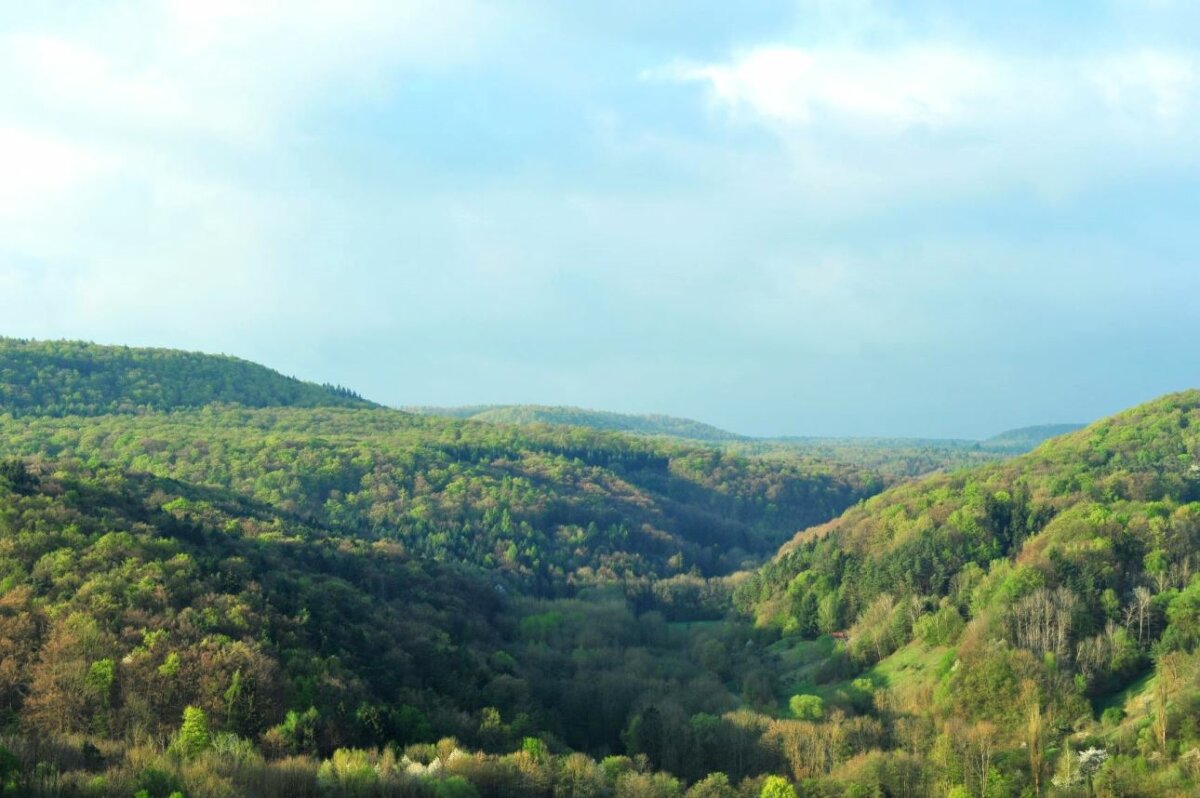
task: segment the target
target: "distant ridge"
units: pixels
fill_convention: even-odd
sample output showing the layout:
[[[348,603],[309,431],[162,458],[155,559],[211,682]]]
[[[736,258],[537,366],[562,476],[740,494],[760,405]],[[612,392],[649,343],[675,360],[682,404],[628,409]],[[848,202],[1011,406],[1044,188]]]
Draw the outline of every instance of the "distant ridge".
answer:
[[[1078,423],[1062,423],[1031,426],[1006,431],[980,442],[980,447],[988,450],[1019,453],[1029,451],[1035,448],[1046,440],[1084,428],[1086,425]]]
[[[530,405],[479,405],[459,407],[407,407],[403,410],[424,415],[442,416],[501,424],[546,424],[585,427],[601,430],[651,436],[667,436],[697,441],[718,442],[746,440],[743,436],[694,420],[658,414],[626,414],[573,407]]]
[[[99,345],[81,341],[40,341],[0,338],[0,412],[20,416],[99,415],[194,408],[216,403],[237,404],[249,407],[361,407],[374,406],[352,391],[338,386],[311,384],[239,358],[167,349]]]

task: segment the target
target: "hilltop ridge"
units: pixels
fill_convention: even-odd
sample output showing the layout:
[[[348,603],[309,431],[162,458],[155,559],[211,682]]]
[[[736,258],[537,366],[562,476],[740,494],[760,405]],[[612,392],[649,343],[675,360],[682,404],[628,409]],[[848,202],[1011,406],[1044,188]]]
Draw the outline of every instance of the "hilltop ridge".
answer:
[[[308,383],[240,358],[170,349],[109,346],[77,341],[38,341],[0,337],[0,414],[56,416],[75,415],[86,416],[195,408],[214,403],[237,404],[249,407],[285,406],[290,407],[367,407],[372,405],[352,391],[336,386]]]

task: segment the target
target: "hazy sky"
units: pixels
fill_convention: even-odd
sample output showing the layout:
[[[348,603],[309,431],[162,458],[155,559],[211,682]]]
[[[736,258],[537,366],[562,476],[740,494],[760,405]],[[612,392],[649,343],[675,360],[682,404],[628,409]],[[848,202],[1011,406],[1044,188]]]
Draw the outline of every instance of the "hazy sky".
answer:
[[[312,380],[340,382],[389,405],[532,402],[687,415],[745,433],[981,436],[1026,423],[1085,420],[1200,381],[1200,10],[1188,2],[809,2],[361,0],[108,0],[102,2],[0,3],[0,334],[191,348],[236,354]]]

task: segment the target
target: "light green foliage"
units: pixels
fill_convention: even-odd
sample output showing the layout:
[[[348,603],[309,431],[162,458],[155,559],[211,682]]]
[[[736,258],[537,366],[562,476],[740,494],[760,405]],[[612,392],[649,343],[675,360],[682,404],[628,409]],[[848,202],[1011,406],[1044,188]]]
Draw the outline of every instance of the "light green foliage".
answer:
[[[798,719],[803,720],[815,721],[824,718],[824,703],[821,697],[814,695],[799,694],[791,697],[788,706],[793,716]]]
[[[710,774],[690,787],[686,793],[687,798],[735,798],[737,792],[730,783],[728,776],[722,772]]]
[[[620,776],[616,783],[615,798],[681,798],[682,794],[681,786],[678,780],[665,773],[647,773],[629,772]]]
[[[322,788],[332,791],[337,790],[351,794],[363,793],[379,781],[379,775],[367,751],[355,749],[336,749],[330,759],[324,761],[318,770],[317,779]]]
[[[947,604],[935,612],[921,616],[914,625],[913,634],[928,646],[941,646],[953,644],[958,638],[965,626],[962,616],[954,606]]]
[[[185,757],[193,757],[210,747],[211,739],[208,715],[201,709],[193,706],[189,706],[184,709],[181,725],[176,738],[176,749]]]
[[[177,652],[169,652],[163,662],[158,668],[159,674],[165,677],[173,677],[178,673],[180,665],[180,659]]]
[[[788,780],[780,776],[769,776],[764,783],[759,793],[759,798],[798,798],[794,787]]]
[[[86,684],[93,694],[105,702],[109,700],[114,686],[116,674],[116,667],[113,660],[105,658],[92,663],[89,668],[86,680]]]

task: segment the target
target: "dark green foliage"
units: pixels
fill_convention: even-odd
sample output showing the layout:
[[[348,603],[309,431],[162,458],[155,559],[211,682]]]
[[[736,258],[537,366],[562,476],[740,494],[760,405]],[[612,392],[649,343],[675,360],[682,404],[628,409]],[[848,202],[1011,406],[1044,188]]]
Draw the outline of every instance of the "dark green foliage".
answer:
[[[251,407],[285,406],[296,407],[342,406],[366,406],[370,405],[347,388],[309,384],[237,358],[172,350],[116,347],[69,341],[26,341],[0,337],[0,412],[18,417],[36,415],[96,415],[198,407],[214,403],[236,404]]]
[[[6,485],[8,489],[17,493],[26,494],[31,492],[36,488],[37,482],[36,478],[23,461],[16,458],[11,458],[0,461],[0,485]]]

